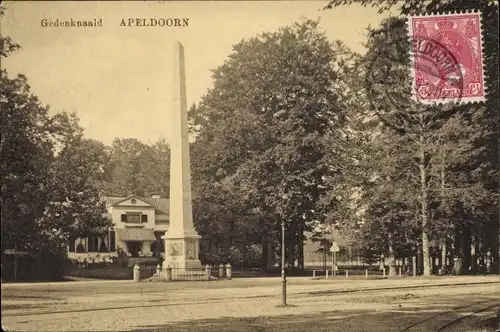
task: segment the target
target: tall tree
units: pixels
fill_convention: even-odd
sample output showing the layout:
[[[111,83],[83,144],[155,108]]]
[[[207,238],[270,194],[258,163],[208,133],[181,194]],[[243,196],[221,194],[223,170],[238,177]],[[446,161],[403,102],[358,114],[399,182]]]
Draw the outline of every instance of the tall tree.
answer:
[[[64,258],[66,240],[70,237],[88,231],[106,227],[107,222],[104,216],[105,209],[99,201],[97,191],[93,189],[91,171],[96,160],[88,148],[96,144],[82,139],[81,130],[77,123],[77,119],[64,113],[49,114],[49,107],[42,105],[38,99],[32,92],[25,76],[9,77],[6,70],[2,69],[0,73],[1,86],[0,95],[0,139],[1,213],[1,226],[2,252],[8,249],[24,250],[37,255],[37,259],[41,259],[40,266],[48,266],[47,263],[60,264]],[[2,58],[20,47],[7,37],[0,36],[0,54]],[[59,277],[60,269],[54,265],[50,265],[43,277]],[[55,257],[56,261],[46,261],[47,257]],[[4,14],[1,8],[0,15]]]
[[[42,215],[48,200],[48,172],[52,158],[52,147],[50,136],[53,131],[51,127],[47,107],[42,106],[37,97],[32,94],[25,76],[19,75],[14,78],[9,78],[6,69],[1,69],[0,74],[1,85],[0,94],[0,150],[1,156],[0,160],[1,192],[0,198],[1,206],[1,234],[2,252],[6,249],[28,249],[37,237],[37,228],[34,221]],[[21,47],[12,41],[10,37],[1,35],[0,40],[0,60],[6,57]],[[0,18],[4,13],[4,8],[0,6]]]
[[[303,231],[310,228],[310,223],[323,217],[317,205],[318,200],[325,191],[324,178],[329,166],[324,156],[329,144],[328,136],[343,139],[336,131],[341,130],[345,119],[335,84],[340,78],[334,65],[337,60],[345,54],[345,47],[331,44],[315,21],[306,20],[270,33],[265,33],[235,45],[226,62],[214,71],[214,86],[204,98],[196,110],[200,116],[194,123],[200,124],[197,142],[199,155],[194,163],[195,173],[216,182],[229,181],[236,190],[235,195],[241,195],[249,209],[257,209],[267,217],[260,219],[279,222],[260,225],[272,234],[278,234],[280,220],[286,222],[289,264],[297,257],[302,264]]]
[[[345,122],[343,128],[333,128],[328,137],[329,144],[325,156],[325,161],[329,164],[328,171],[325,175],[325,185],[327,190],[320,200],[319,205],[326,218],[320,221],[329,227],[333,227],[345,235],[351,234],[357,231],[360,220],[360,214],[362,207],[360,194],[368,175],[363,165],[369,165],[372,161],[367,159],[366,149],[371,139],[370,124],[369,120],[372,116],[368,101],[364,92],[363,57],[346,49],[343,56],[337,60],[336,65],[340,79],[334,82],[339,97],[338,101],[345,113]],[[323,232],[321,228],[313,236],[318,239]]]
[[[2,245],[2,250],[15,248],[22,249],[27,249],[35,240],[37,229],[35,221],[42,216],[49,199],[50,181],[49,171],[53,158],[52,143],[50,137],[52,130],[47,108],[42,106],[36,97],[32,95],[25,76],[20,75],[13,79],[9,78],[6,71],[2,70],[0,76],[2,88],[0,94],[0,133],[1,137],[0,144],[1,185]]]
[[[443,108],[405,107],[408,92],[394,87],[404,87],[404,82],[400,80],[408,75],[402,70],[399,76],[392,65],[396,62],[402,64],[400,56],[407,47],[403,22],[395,19],[371,34],[371,51],[375,40],[380,39],[380,52],[372,53],[372,61],[378,64],[378,73],[390,78],[387,82],[390,88],[384,87],[382,83],[379,90],[372,89],[372,97],[380,97],[377,101],[382,105],[390,100],[392,108],[380,107],[384,113],[382,119],[393,127],[399,134],[408,135],[409,124],[418,130],[419,125],[421,134],[413,137],[419,156],[421,222],[430,229],[442,231],[433,234],[444,235],[443,231],[449,227],[464,230],[467,234],[462,234],[462,239],[470,238],[470,232],[486,225],[493,229],[498,229],[498,220],[491,208],[495,190],[498,190],[498,174],[494,172],[498,165],[498,116],[498,72],[498,7],[490,0],[474,2],[462,1],[435,1],[406,1],[401,4],[401,15],[449,10],[479,9],[482,13],[483,19],[485,54],[485,66],[487,73],[488,99],[485,104],[476,104],[465,107]],[[363,5],[379,6],[380,12],[392,8],[396,1],[362,1]],[[429,240],[423,227],[422,237],[424,256],[428,256],[427,248]],[[428,257],[424,257],[424,273],[429,273]],[[347,3],[344,1],[331,1],[329,7]],[[471,211],[487,211],[479,217]],[[401,50],[395,49],[389,45],[399,46]],[[449,153],[458,148],[458,154]],[[435,188],[434,184],[439,182],[441,187]],[[490,248],[494,249],[495,245],[490,242]],[[391,91],[393,95],[388,95],[386,91]],[[465,220],[475,220],[471,222],[462,222]],[[470,245],[463,243],[462,247]]]
[[[108,160],[104,145],[100,142],[83,138],[83,130],[78,124],[78,120],[75,115],[68,115],[60,112],[54,119],[61,134],[60,140],[55,145],[61,150],[55,157],[50,169],[51,184],[50,199],[43,217],[40,221],[42,228],[57,233],[60,238],[66,241],[71,237],[83,236],[90,232],[98,234],[106,230],[109,224],[105,215],[106,211],[104,203],[99,200],[98,186],[106,176],[106,167]]]
[[[124,196],[135,194],[141,196],[147,196],[153,194],[160,194],[164,196],[168,196],[169,186],[169,178],[170,150],[167,142],[163,139],[158,140],[154,145],[148,145],[132,138],[117,139],[113,141],[112,145],[108,150],[110,161],[109,170],[111,179],[104,184],[104,192],[109,195]]]

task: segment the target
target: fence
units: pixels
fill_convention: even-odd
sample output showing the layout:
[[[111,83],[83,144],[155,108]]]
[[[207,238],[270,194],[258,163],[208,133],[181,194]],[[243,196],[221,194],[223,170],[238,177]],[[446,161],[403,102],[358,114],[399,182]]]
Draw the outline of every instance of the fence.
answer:
[[[163,268],[159,265],[155,266],[143,265],[145,266],[137,265],[134,266],[134,281],[147,280],[181,281],[205,281],[227,279],[232,279],[232,268],[230,264],[217,266],[207,266],[200,268],[183,268],[171,267]]]
[[[389,272],[387,267],[381,270],[365,269],[337,269],[336,271],[332,271],[332,269],[324,269],[312,270],[310,275],[314,279],[342,278],[351,279],[383,279],[389,277]],[[406,271],[401,267],[396,265],[395,270],[396,276],[401,278],[408,275]]]

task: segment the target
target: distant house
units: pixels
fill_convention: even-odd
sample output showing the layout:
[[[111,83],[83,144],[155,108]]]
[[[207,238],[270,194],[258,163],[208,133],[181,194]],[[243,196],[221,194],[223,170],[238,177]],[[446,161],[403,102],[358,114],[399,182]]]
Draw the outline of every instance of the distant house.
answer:
[[[103,236],[91,236],[84,238],[71,239],[68,246],[68,258],[75,259],[99,256],[103,258],[117,256],[117,251],[121,249],[130,257],[144,257],[161,256],[164,252],[164,241],[160,238],[168,231],[169,225],[169,200],[156,195],[146,198],[133,195],[126,197],[114,197],[104,196],[100,198],[106,203],[108,218],[111,220],[112,226],[108,233]]]

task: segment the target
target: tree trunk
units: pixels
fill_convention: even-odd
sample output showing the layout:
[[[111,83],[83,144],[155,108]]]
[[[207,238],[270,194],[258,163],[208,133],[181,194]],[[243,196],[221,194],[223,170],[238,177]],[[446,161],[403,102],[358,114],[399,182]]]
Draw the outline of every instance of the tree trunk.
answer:
[[[422,275],[423,271],[422,252],[422,250],[420,246],[416,248],[416,263],[417,273],[418,275]]]
[[[388,234],[388,254],[389,276],[396,276],[395,260],[394,253],[394,242],[393,240],[394,236],[394,232],[392,226],[392,221],[390,227]]]
[[[268,270],[270,270],[274,269],[275,265],[275,253],[276,251],[272,241],[269,241],[267,244],[267,266],[266,266]]]
[[[495,268],[496,272],[500,275],[500,196],[499,194],[498,203],[498,220],[497,227],[498,225],[497,232],[497,239],[494,240],[496,241],[493,241],[493,247],[496,247],[494,251],[496,256],[495,264]],[[498,158],[500,159],[500,152]]]
[[[463,263],[464,273],[469,274],[471,271],[472,264],[471,249],[472,242],[471,239],[471,231],[469,226],[465,226],[464,229],[462,238],[463,258]]]
[[[455,242],[454,249],[454,256],[456,256],[452,258],[463,258],[462,247],[462,233],[460,227],[458,227],[455,229],[455,233],[454,244]]]
[[[443,274],[446,274],[447,268],[447,264],[446,260],[447,254],[447,248],[446,239],[442,239],[441,242],[441,262],[440,266]]]
[[[304,234],[303,227],[302,224],[299,228],[298,239],[298,250],[297,254],[298,258],[298,268],[302,270],[304,269]]]
[[[446,178],[445,174],[446,160],[446,149],[443,149],[443,157],[441,167],[441,204],[443,207],[446,203],[445,190]],[[440,242],[441,242],[441,249],[440,266],[441,272],[442,274],[446,274],[447,267],[446,258],[447,249],[446,238],[447,234],[442,234],[443,237]]]
[[[17,245],[15,245],[14,254],[14,266],[13,273],[14,281],[19,281],[17,280],[18,270],[18,264]]]
[[[431,269],[429,251],[429,243],[427,229],[429,213],[428,210],[428,198],[427,177],[427,173],[425,159],[425,153],[423,144],[424,144],[422,134],[420,137],[420,159],[419,163],[420,177],[420,188],[421,192],[420,199],[421,203],[422,235],[422,244],[423,266],[423,276],[431,276]]]
[[[262,251],[261,264],[261,268],[264,268],[262,269],[267,270],[268,266],[267,267],[268,255],[268,241],[265,239],[263,239],[262,242]]]
[[[288,267],[288,269],[292,269],[294,266],[294,261],[295,255],[294,251],[295,247],[295,237],[293,233],[291,232],[290,231],[286,245],[288,248],[288,252],[285,254],[287,255],[286,259]]]
[[[471,262],[471,267],[470,271],[472,274],[476,274],[477,272],[477,243],[476,238],[477,237],[473,236],[471,238],[470,250]]]

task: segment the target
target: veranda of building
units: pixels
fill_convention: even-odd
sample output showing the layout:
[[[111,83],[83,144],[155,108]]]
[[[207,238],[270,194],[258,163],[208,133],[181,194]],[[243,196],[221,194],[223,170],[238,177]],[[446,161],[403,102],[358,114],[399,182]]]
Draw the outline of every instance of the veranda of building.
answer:
[[[169,229],[169,200],[155,195],[151,197],[141,197],[133,195],[126,197],[118,197],[102,196],[101,199],[106,203],[107,215],[113,225],[104,236],[91,236],[84,238],[75,238],[70,240],[68,247],[68,259],[80,261],[84,259],[97,259],[105,261],[118,256],[118,251],[122,250],[129,257],[164,257],[164,243],[161,238]]]

